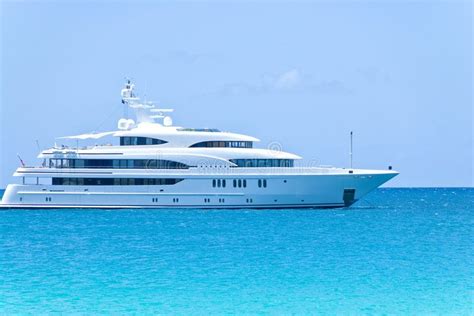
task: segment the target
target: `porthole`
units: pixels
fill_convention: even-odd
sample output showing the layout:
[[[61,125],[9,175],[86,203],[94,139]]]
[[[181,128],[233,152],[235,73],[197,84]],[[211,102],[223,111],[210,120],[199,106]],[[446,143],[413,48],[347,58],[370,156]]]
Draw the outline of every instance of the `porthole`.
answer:
[[[233,187],[237,187],[237,181],[235,178],[233,181]]]
[[[226,185],[226,181],[224,178],[222,181],[222,187],[224,187],[225,189]]]
[[[243,187],[245,188],[247,185],[247,183],[245,179],[243,181]]]
[[[217,181],[217,187],[221,187],[221,181],[219,178]]]
[[[265,187],[266,189],[267,185],[267,181],[265,178],[263,181],[263,187]]]
[[[212,186],[215,187],[216,187],[216,181],[214,178],[212,181]]]
[[[238,181],[238,186],[239,188],[242,187],[242,181],[240,178]]]
[[[258,187],[261,187],[262,186],[262,182],[260,178],[258,181]]]

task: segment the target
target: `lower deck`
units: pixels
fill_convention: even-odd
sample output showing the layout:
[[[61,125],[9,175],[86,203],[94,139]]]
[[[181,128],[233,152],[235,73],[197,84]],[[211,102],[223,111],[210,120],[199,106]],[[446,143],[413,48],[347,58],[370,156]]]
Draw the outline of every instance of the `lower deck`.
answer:
[[[212,209],[255,208],[320,208],[349,206],[366,194],[392,178],[394,173],[382,173],[368,176],[356,175],[267,175],[263,177],[247,177],[243,178],[223,175],[203,177],[185,178],[171,184],[167,182],[160,182],[153,185],[140,184],[112,185],[105,184],[81,185],[77,183],[63,182],[55,185],[29,184],[16,184],[8,186],[3,199],[0,204],[1,208],[107,208],[111,209],[130,208],[177,208],[181,209],[192,208]]]

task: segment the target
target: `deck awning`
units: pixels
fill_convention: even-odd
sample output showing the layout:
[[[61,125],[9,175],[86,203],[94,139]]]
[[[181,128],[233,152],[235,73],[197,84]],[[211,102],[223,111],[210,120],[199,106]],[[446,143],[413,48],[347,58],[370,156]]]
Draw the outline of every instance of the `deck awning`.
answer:
[[[107,136],[112,135],[116,133],[116,131],[110,131],[112,132],[94,133],[89,133],[77,135],[60,137],[56,138],[58,139],[76,139],[80,140],[93,139],[98,139]]]

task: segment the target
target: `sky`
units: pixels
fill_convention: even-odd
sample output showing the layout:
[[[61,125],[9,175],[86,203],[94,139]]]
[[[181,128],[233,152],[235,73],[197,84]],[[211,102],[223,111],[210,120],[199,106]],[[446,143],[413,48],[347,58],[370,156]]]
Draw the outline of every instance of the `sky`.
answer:
[[[17,154],[29,165],[38,165],[37,152],[53,145],[57,137],[95,131],[113,131],[123,111],[120,101],[120,91],[127,76],[134,80],[139,94],[163,107],[176,109],[173,118],[176,125],[190,127],[210,127],[251,135],[261,139],[258,147],[278,147],[305,157],[302,163],[349,167],[349,132],[354,131],[354,168],[386,169],[390,165],[401,174],[386,185],[396,187],[473,186],[473,96],[472,1],[246,1],[242,2],[106,1],[102,2],[0,1],[1,34],[0,95],[0,189],[17,180],[11,175],[19,165]]]

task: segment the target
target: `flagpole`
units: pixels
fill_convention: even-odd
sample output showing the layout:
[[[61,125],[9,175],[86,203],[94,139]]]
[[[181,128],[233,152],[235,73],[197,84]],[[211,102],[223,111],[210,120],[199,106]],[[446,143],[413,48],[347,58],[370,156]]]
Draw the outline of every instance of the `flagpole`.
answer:
[[[353,131],[351,131],[350,134],[350,166],[352,170],[353,167]]]

